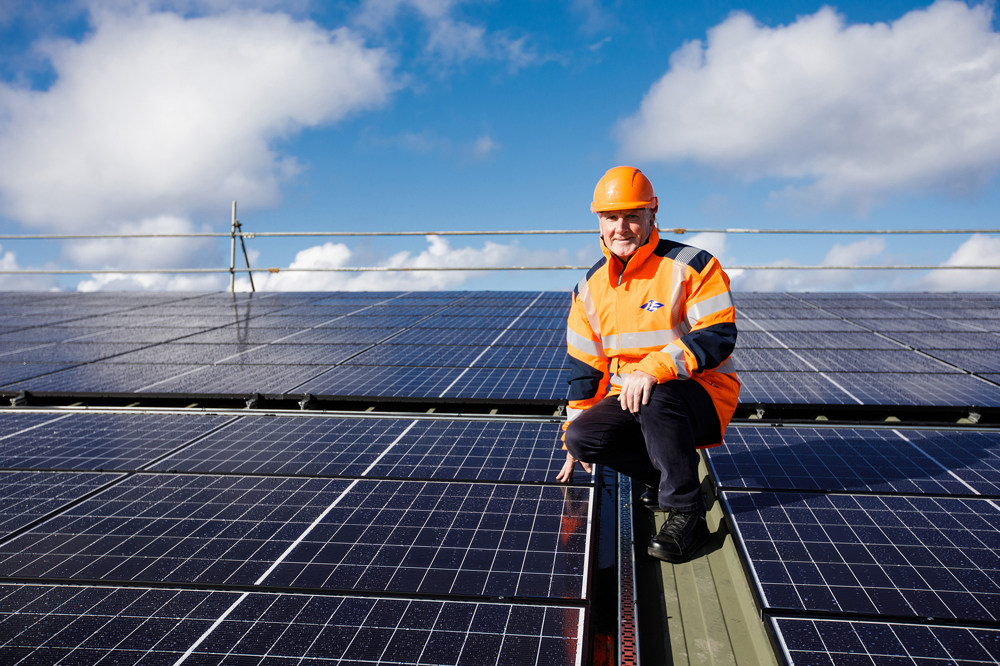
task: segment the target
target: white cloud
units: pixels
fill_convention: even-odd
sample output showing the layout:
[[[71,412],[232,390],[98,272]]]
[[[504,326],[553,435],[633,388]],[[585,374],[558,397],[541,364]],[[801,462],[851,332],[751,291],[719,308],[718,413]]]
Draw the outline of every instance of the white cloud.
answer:
[[[91,279],[82,280],[77,284],[76,289],[81,292],[114,291],[219,291],[228,287],[228,277],[222,278],[212,275],[193,275],[143,274],[138,275],[122,273],[103,273],[94,275]]]
[[[78,240],[64,247],[63,255],[74,264],[94,268],[111,267],[125,269],[184,268],[210,265],[218,268],[223,262],[216,249],[216,240],[211,238],[117,238],[110,239]],[[119,225],[117,231],[123,234],[182,234],[212,231],[207,228],[196,229],[188,219],[167,216],[157,217]]]
[[[48,275],[16,274],[0,273],[0,290],[20,290],[31,291],[52,290],[56,288],[56,283],[53,277]],[[14,252],[0,247],[0,271],[21,271],[27,268],[20,265]]]
[[[920,281],[920,288],[935,291],[996,291],[1000,278],[1000,270],[974,270],[947,269],[930,271]],[[942,265],[947,266],[996,266],[1000,269],[1000,237],[987,235],[975,234],[962,244]]]
[[[637,112],[618,126],[622,149],[631,161],[693,161],[749,179],[781,177],[796,183],[781,194],[825,205],[847,202],[862,210],[893,194],[930,188],[950,193],[966,193],[984,185],[1000,163],[1000,36],[992,28],[992,3],[974,6],[943,0],[923,10],[912,11],[891,24],[848,25],[829,7],[777,29],[759,25],[746,13],[736,13],[708,32],[706,43],[690,41],[672,55],[668,72],[649,90]]]
[[[254,285],[258,291],[303,291],[438,290],[458,287],[479,271],[382,271],[357,273],[346,272],[283,272],[269,273],[263,270],[254,272]],[[408,251],[399,252],[373,265],[378,268],[495,267],[506,266],[540,266],[563,265],[567,264],[566,251],[527,250],[514,243],[505,245],[487,241],[480,247],[455,247],[443,236],[427,235],[427,249],[415,254]],[[288,268],[308,269],[353,267],[354,254],[345,244],[328,242],[299,252]],[[239,277],[236,288],[241,291],[249,291],[249,279]]]
[[[891,278],[885,270],[864,271],[864,266],[883,264],[887,247],[884,238],[877,237],[863,239],[849,244],[834,244],[818,265],[830,267],[843,266],[858,266],[847,270],[825,269],[813,269],[795,270],[802,263],[791,259],[775,261],[765,265],[780,267],[773,270],[728,271],[734,287],[745,291],[871,291],[890,286],[885,282]]]
[[[0,205],[5,214],[27,226],[62,231],[117,227],[153,214],[186,217],[237,198],[246,206],[273,204],[279,198],[279,184],[302,168],[294,160],[277,153],[272,142],[304,128],[334,122],[352,112],[381,104],[393,89],[390,58],[381,50],[367,48],[346,28],[331,32],[307,21],[295,21],[285,15],[241,12],[189,19],[171,13],[118,13],[96,12],[94,30],[80,42],[58,41],[43,46],[57,77],[50,89],[40,92],[0,84]]]

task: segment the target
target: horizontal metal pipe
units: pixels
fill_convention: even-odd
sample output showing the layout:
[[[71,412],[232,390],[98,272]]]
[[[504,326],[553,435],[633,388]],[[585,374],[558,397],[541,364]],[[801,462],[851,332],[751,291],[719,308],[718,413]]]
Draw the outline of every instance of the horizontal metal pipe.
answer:
[[[401,231],[315,231],[293,232],[238,232],[235,236],[250,239],[257,237],[338,237],[431,236],[552,235],[583,234],[597,234],[597,228],[587,229],[510,230]],[[672,228],[660,227],[660,232],[674,234],[716,233],[733,234],[777,234],[886,235],[931,234],[969,235],[974,234],[1000,234],[1000,229],[882,229],[878,230],[872,229],[760,229],[738,228]],[[192,232],[171,234],[146,233],[128,234],[0,234],[0,240],[138,239],[143,238],[232,238],[232,233]]]
[[[234,268],[234,272],[245,273],[253,272],[258,273],[333,272],[423,272],[446,271],[487,271],[588,270],[593,266],[477,266],[455,267],[344,267],[322,268]],[[1000,270],[1000,265],[940,266],[928,265],[803,265],[799,266],[779,265],[775,266],[761,265],[728,265],[724,268],[730,272],[736,270],[849,270],[857,271],[878,270]],[[175,268],[153,269],[36,269],[0,270],[0,275],[61,275],[114,274],[196,274],[229,273],[231,269],[227,268]]]

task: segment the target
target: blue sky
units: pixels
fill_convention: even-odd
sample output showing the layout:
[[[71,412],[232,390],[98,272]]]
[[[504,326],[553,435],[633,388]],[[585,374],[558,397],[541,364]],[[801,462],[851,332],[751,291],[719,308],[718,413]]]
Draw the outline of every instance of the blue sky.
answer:
[[[590,197],[598,177],[617,163],[638,166],[651,178],[660,198],[659,225],[692,229],[995,229],[1000,227],[1000,34],[992,5],[960,2],[750,2],[369,0],[361,3],[302,0],[68,0],[59,2],[5,1],[0,11],[0,234],[227,231],[233,199],[246,232],[592,229],[594,235],[305,238],[248,240],[253,267],[589,265],[600,256]],[[1000,265],[1000,236],[765,235],[688,233],[676,238],[713,251],[726,266],[873,265]],[[221,267],[228,265],[228,241],[154,240],[38,242],[0,239],[0,269]],[[568,289],[580,271],[254,274],[258,289]],[[993,290],[1000,271],[746,271],[734,268],[730,272],[736,290]],[[3,289],[226,289],[228,275],[0,276]]]

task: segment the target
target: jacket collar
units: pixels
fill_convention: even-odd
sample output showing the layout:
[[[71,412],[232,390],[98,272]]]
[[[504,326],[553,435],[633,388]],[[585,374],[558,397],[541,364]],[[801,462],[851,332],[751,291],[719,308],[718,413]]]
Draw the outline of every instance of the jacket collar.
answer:
[[[609,276],[613,282],[620,282],[619,278],[627,266],[634,265],[642,265],[652,255],[659,242],[659,237],[657,229],[654,223],[649,237],[646,243],[638,248],[628,259],[627,263],[610,251],[605,244],[602,237],[600,241],[602,251],[606,258],[609,269]]]

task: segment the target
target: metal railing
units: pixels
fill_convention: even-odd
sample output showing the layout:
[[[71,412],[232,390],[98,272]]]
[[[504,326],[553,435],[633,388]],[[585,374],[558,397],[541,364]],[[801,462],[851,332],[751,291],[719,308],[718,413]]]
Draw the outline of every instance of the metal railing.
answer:
[[[230,232],[139,233],[99,234],[88,233],[58,234],[0,234],[0,240],[61,240],[230,238],[230,266],[217,268],[95,269],[78,269],[34,268],[0,269],[0,275],[66,275],[219,274],[228,273],[230,277],[230,290],[234,292],[236,273],[247,273],[253,290],[253,273],[331,272],[348,273],[428,272],[449,271],[465,272],[484,271],[577,271],[590,269],[591,265],[431,266],[400,266],[282,267],[251,268],[245,241],[261,238],[431,236],[594,235],[597,229],[493,230],[372,231],[308,231],[246,232],[237,217],[237,203],[233,202]],[[955,235],[1000,234],[1000,229],[785,229],[658,227],[660,232],[676,235],[703,233],[727,234],[778,235]],[[855,270],[898,271],[921,270],[1000,270],[1000,257],[995,265],[871,265],[867,264],[833,265],[725,265],[728,271]],[[238,239],[246,267],[236,267],[236,245]]]

